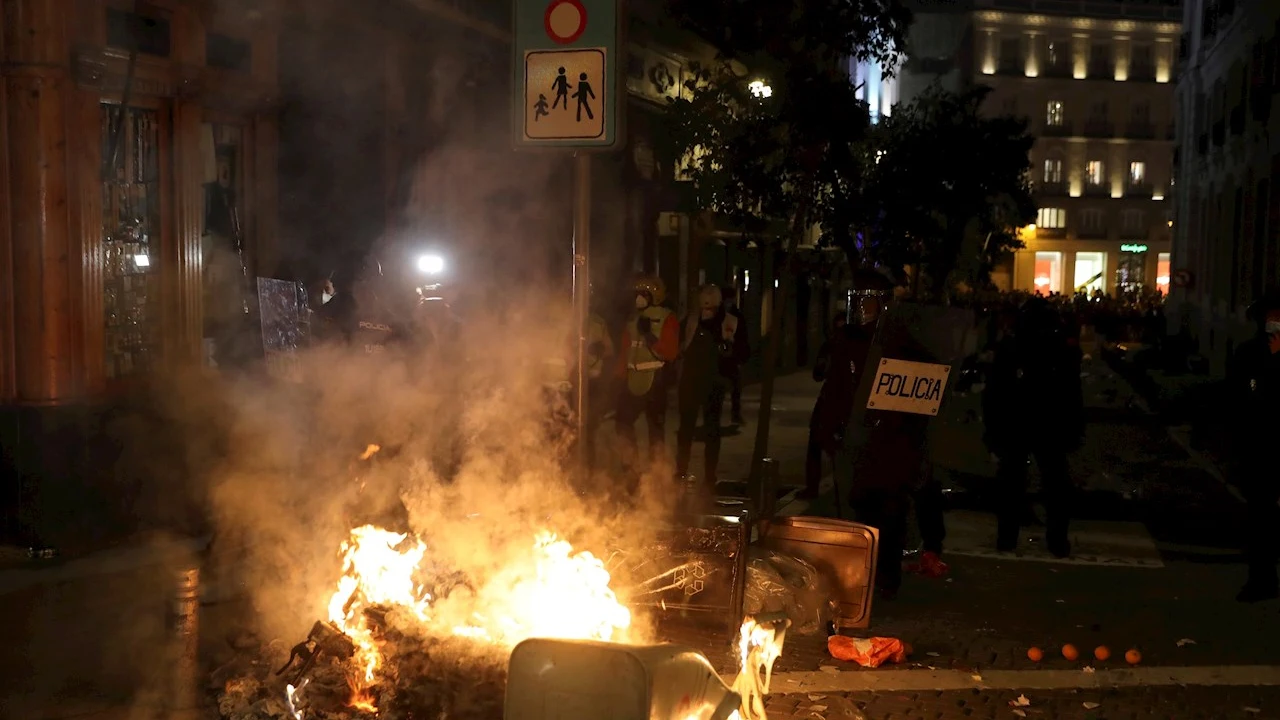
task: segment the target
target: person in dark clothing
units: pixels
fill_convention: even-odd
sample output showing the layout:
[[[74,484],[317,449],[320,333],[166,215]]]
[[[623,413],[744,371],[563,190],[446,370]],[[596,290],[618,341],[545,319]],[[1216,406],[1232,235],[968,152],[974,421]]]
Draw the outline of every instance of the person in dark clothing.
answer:
[[[1257,335],[1240,346],[1234,355],[1228,374],[1229,407],[1232,426],[1229,474],[1232,481],[1244,495],[1246,503],[1246,555],[1248,566],[1247,581],[1236,597],[1240,602],[1257,602],[1280,597],[1280,580],[1277,576],[1277,563],[1280,559],[1280,477],[1275,468],[1273,446],[1280,434],[1280,292],[1273,291],[1250,307],[1250,314],[1259,327]]]
[[[1034,458],[1040,473],[1046,516],[1046,547],[1056,557],[1068,557],[1071,551],[1068,532],[1074,490],[1068,467],[1068,455],[1081,446],[1084,428],[1080,349],[1068,334],[1060,317],[1045,300],[1033,298],[1022,307],[1011,333],[998,341],[983,397],[984,443],[997,460],[997,550],[1010,551],[1016,550],[1025,509],[1029,459]]]
[[[833,459],[840,446],[852,407],[853,398],[859,377],[858,372],[865,362],[874,330],[874,316],[866,326],[852,328],[847,325],[845,317],[842,313],[833,318],[830,335],[820,348],[812,373],[814,381],[823,383],[811,414],[805,470],[805,487],[797,496],[803,500],[818,497],[821,477],[823,454]]]
[[[746,424],[742,411],[742,367],[750,357],[750,349],[745,319],[742,313],[733,301],[729,301],[726,305],[726,313],[736,319],[738,329],[735,338],[735,356],[739,359],[735,362],[725,364],[726,376],[730,384],[731,420],[734,425],[741,426]]]
[[[346,344],[350,342],[356,323],[356,307],[351,293],[337,290],[331,277],[314,284],[309,294],[313,316],[311,327],[312,334],[315,341],[321,344],[333,343]]]
[[[720,415],[730,380],[725,372],[733,365],[739,363],[743,344],[740,339],[741,328],[736,319],[724,310],[721,290],[716,285],[706,285],[700,290],[698,314],[690,316],[686,324],[682,346],[683,359],[678,389],[679,427],[677,433],[676,473],[679,478],[687,478],[694,435],[699,415],[703,416],[705,451],[705,471],[700,486],[704,492],[713,491],[716,483],[720,444]]]
[[[922,544],[920,560],[911,568],[912,571],[927,577],[941,577],[947,574],[949,567],[941,558],[946,532],[944,516],[945,504],[941,483],[935,477],[932,465],[926,461],[922,467],[921,475],[911,494]]]
[[[906,543],[908,517],[913,493],[919,486],[927,460],[926,446],[929,416],[868,409],[856,431],[850,503],[857,521],[877,528],[879,532],[876,578],[877,589],[884,599],[895,599],[901,584],[903,555]],[[903,325],[880,328],[880,346],[885,357],[916,362],[937,362],[914,338]]]

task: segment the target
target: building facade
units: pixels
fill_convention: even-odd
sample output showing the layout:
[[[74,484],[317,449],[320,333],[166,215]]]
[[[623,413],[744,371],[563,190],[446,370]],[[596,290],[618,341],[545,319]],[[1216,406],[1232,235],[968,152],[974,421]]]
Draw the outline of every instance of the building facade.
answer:
[[[958,11],[954,5],[940,14],[921,7],[901,85],[907,102],[935,79],[949,90],[976,83],[993,88],[986,105],[990,113],[1027,117],[1036,142],[1032,152],[1032,183],[1039,210],[1035,224],[1023,230],[1024,249],[1017,252],[1011,264],[992,275],[1000,288],[1049,294],[1083,292],[1113,295],[1169,288],[1171,235],[1169,196],[1173,182],[1173,79],[1181,13],[1176,4],[1045,0],[973,0]]]
[[[1257,296],[1280,285],[1280,119],[1273,113],[1280,90],[1280,3],[1268,1],[1186,0],[1178,85],[1178,180],[1175,196],[1173,267],[1176,282],[1171,294],[1170,332],[1187,332],[1196,342],[1214,374],[1222,375],[1233,348],[1256,331],[1244,311]]]

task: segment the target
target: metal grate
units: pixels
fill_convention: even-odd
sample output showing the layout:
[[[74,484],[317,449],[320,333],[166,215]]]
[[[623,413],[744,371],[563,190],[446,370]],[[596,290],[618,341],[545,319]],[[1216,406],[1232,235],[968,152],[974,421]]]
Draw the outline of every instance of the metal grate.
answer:
[[[158,350],[159,286],[157,274],[161,205],[159,116],[156,111],[130,107],[121,112],[119,106],[105,103],[101,105],[101,136],[105,166],[103,186],[105,370],[107,378],[123,377],[149,369],[155,361]],[[124,123],[112,168],[112,141],[116,122]]]

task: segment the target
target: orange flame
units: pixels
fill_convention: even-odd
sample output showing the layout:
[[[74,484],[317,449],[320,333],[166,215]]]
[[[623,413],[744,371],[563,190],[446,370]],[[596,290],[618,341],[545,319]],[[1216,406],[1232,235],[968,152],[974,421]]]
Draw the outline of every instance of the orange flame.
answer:
[[[741,626],[738,644],[739,658],[741,665],[739,674],[732,684],[732,688],[741,698],[742,703],[739,711],[730,716],[732,720],[767,720],[764,698],[769,692],[774,664],[781,655],[785,639],[785,628],[769,627],[758,624],[755,619],[748,617]]]
[[[629,610],[619,602],[610,585],[611,578],[602,561],[588,552],[575,552],[570,544],[549,532],[540,532],[525,554],[512,559],[480,588],[461,622],[433,614],[432,598],[414,579],[428,550],[422,540],[369,525],[353,529],[349,540],[342,544],[343,574],[328,606],[329,620],[351,638],[357,649],[350,705],[373,713],[377,710],[371,691],[384,660],[364,610],[376,606],[395,609],[422,623],[430,631],[475,638],[509,647],[531,637],[625,641],[631,621]]]

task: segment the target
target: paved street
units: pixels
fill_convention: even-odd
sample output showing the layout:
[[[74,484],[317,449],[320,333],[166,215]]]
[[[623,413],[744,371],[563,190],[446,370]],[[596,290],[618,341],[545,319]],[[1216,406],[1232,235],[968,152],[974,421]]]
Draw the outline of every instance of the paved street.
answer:
[[[778,665],[770,704],[771,718],[1212,718],[1280,718],[1280,609],[1273,604],[1241,606],[1231,600],[1242,576],[1236,552],[1239,505],[1224,486],[1174,442],[1160,422],[1133,401],[1133,392],[1100,362],[1089,363],[1087,385],[1091,419],[1087,442],[1072,464],[1085,493],[1073,534],[1078,556],[1069,561],[1054,561],[1040,550],[1035,531],[1028,532],[1018,554],[999,555],[989,550],[994,531],[986,493],[992,468],[981,443],[975,396],[954,398],[941,421],[934,463],[948,491],[947,579],[908,578],[899,599],[875,604],[868,634],[900,638],[914,647],[909,663],[867,671],[830,658],[823,637],[791,635]],[[20,681],[6,686],[0,701],[6,719],[172,717],[164,702],[173,652],[166,625],[174,570],[196,560],[199,543],[159,543],[41,569],[24,568],[0,572],[0,610],[15,629],[0,652],[0,673]],[[773,452],[784,484],[801,485],[808,417],[817,387],[804,373],[780,379],[774,403]],[[202,607],[202,647],[210,668],[230,653],[227,638],[246,610],[241,603],[226,601]],[[759,391],[748,387],[744,397],[748,425],[724,440],[724,479],[743,477],[748,469]],[[684,630],[670,638],[702,648],[727,675],[734,670],[729,633]],[[784,499],[787,514],[835,514],[828,477],[826,494],[810,504]],[[1098,644],[1111,648],[1113,660],[1068,662],[1057,651],[1065,643],[1074,643],[1087,659]],[[1121,658],[1130,647],[1141,650],[1143,661],[1132,673]],[[1025,656],[1031,645],[1045,649],[1046,660],[1036,665]],[[700,464],[701,446],[695,446],[695,473]],[[1010,707],[1023,694],[1030,705]]]

